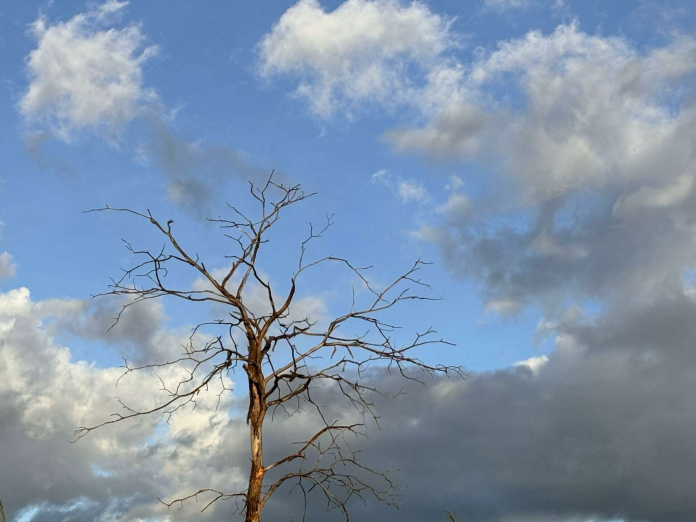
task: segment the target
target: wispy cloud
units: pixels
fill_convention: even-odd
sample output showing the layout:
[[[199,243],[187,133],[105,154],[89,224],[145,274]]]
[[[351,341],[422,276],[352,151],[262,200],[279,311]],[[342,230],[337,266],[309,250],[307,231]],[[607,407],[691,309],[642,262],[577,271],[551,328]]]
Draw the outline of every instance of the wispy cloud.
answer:
[[[4,279],[8,279],[12,277],[16,274],[16,270],[17,266],[13,261],[13,257],[6,251],[0,254],[0,280]]]
[[[381,169],[371,175],[370,182],[380,184],[386,187],[403,203],[427,203],[431,201],[431,197],[426,188],[418,180],[404,178],[396,174],[391,173],[385,169]]]
[[[208,217],[211,204],[221,192],[220,188],[226,185],[230,180],[241,179],[259,183],[271,175],[271,169],[265,169],[253,164],[247,155],[224,144],[211,145],[199,142],[189,142],[177,135],[167,120],[158,113],[153,113],[148,118],[151,137],[139,150],[142,159],[152,160],[154,164],[165,176],[167,183],[167,197],[195,215]],[[279,171],[276,177],[280,178],[284,175]]]

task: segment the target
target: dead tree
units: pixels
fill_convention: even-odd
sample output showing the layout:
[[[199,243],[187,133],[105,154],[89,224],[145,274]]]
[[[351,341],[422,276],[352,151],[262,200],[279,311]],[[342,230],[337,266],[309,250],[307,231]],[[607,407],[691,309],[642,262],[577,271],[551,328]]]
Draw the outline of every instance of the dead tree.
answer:
[[[168,394],[162,404],[147,411],[136,410],[120,402],[125,411],[100,424],[76,429],[76,440],[103,426],[159,412],[169,416],[205,392],[211,382],[242,366],[248,384],[248,409],[246,420],[249,427],[251,469],[246,490],[233,492],[204,489],[163,504],[181,507],[187,500],[210,495],[204,510],[220,499],[237,499],[247,522],[258,522],[269,498],[284,484],[295,483],[305,496],[313,490],[323,493],[330,509],[338,509],[349,522],[348,503],[354,497],[364,500],[368,495],[395,506],[394,488],[387,474],[360,463],[344,435],[361,433],[368,419],[377,419],[370,396],[380,391],[361,379],[369,365],[383,365],[409,379],[417,379],[413,372],[462,375],[460,367],[427,364],[413,354],[415,349],[445,343],[432,329],[414,334],[409,342],[393,340],[395,327],[380,320],[380,314],[407,301],[439,300],[417,292],[429,288],[417,275],[425,263],[419,260],[385,287],[373,288],[363,269],[343,258],[331,256],[307,261],[307,245],[321,236],[332,224],[332,215],[319,230],[311,226],[307,238],[301,243],[288,293],[280,298],[257,265],[259,254],[267,240],[268,230],[277,223],[286,208],[313,195],[304,193],[299,186],[285,186],[270,179],[261,187],[250,185],[250,193],[260,208],[260,217],[252,219],[231,205],[232,218],[211,218],[233,242],[239,253],[228,257],[229,268],[219,277],[175,238],[171,220],[163,224],[148,211],[143,213],[129,209],[105,207],[87,212],[126,212],[150,223],[165,237],[165,248],[159,251],[137,250],[125,243],[139,261],[111,284],[104,294],[129,298],[114,322],[116,323],[125,309],[143,301],[171,296],[194,303],[212,303],[226,307],[226,317],[196,326],[184,353],[176,360],[135,367],[126,362],[124,375],[141,370],[181,364],[189,365],[186,378],[174,390],[164,387]],[[309,318],[293,318],[290,313],[300,276],[323,263],[340,263],[362,283],[370,296],[367,304],[358,307],[354,291],[349,311],[320,326]],[[286,412],[290,401],[311,405],[319,414],[324,426],[298,445],[298,450],[268,465],[264,460],[263,431],[268,413],[280,409]],[[356,423],[339,423],[325,417],[311,394],[316,385],[331,383],[360,414]],[[167,276],[172,265],[185,266],[207,282],[206,289],[176,289],[169,286]],[[250,285],[260,285],[267,301],[267,310],[253,309],[245,299],[245,289]],[[206,328],[221,328],[224,332],[196,346],[192,336]],[[348,324],[362,324],[361,334],[350,334]]]

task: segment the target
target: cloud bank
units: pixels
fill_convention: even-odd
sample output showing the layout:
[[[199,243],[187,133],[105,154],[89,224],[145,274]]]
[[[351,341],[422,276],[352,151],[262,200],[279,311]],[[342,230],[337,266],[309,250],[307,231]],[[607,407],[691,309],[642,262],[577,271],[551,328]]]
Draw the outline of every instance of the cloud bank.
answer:
[[[379,469],[400,469],[392,475],[405,489],[399,512],[370,502],[366,511],[356,502],[354,516],[406,521],[440,521],[445,508],[467,521],[627,520],[685,522],[696,515],[692,492],[694,459],[690,443],[696,435],[696,411],[690,399],[696,391],[694,350],[696,303],[679,288],[664,288],[649,306],[633,305],[612,309],[600,317],[571,312],[555,323],[543,325],[547,334],[555,336],[555,353],[501,371],[473,374],[465,381],[446,379],[427,380],[428,386],[407,385],[406,394],[394,399],[375,397],[383,431],[370,429],[370,441],[355,440],[364,461]],[[224,411],[214,411],[215,391],[202,397],[196,410],[174,415],[169,428],[154,416],[109,428],[70,445],[73,429],[87,420],[102,419],[115,408],[115,393],[135,405],[146,405],[158,395],[142,392],[160,387],[153,375],[127,379],[114,388],[120,369],[102,368],[71,360],[69,350],[57,344],[54,336],[69,324],[73,332],[86,328],[88,338],[95,338],[90,325],[111,314],[93,310],[94,321],[85,321],[86,306],[76,301],[32,301],[26,288],[0,294],[0,405],[0,441],[14,450],[0,453],[0,466],[16,472],[0,475],[0,484],[10,517],[33,511],[35,522],[59,520],[87,521],[166,520],[229,520],[234,504],[222,503],[202,516],[194,502],[183,509],[166,511],[155,499],[209,486],[230,490],[242,486],[247,463],[246,426],[242,418],[228,415],[227,408],[241,406],[230,396]],[[289,439],[299,441],[316,420],[307,414],[287,418],[277,415],[267,429],[266,447],[270,457],[286,452]],[[142,310],[151,321],[125,316],[119,339],[140,339],[145,354],[152,338],[175,349],[177,337],[161,331],[160,310]],[[282,517],[301,513],[301,498],[281,493],[269,507],[269,516]],[[328,389],[315,395],[332,415],[350,416],[336,390]],[[376,368],[365,378],[396,393],[405,382]],[[323,512],[324,506],[310,501],[311,518],[334,520]]]
[[[238,438],[232,435],[244,423],[232,423],[226,409],[215,412],[216,400],[203,398],[197,409],[171,419],[170,425],[163,424],[164,418],[144,417],[128,425],[115,426],[70,445],[76,426],[103,419],[118,408],[113,398],[116,394],[137,408],[150,406],[162,397],[143,397],[142,387],[157,388],[151,375],[113,387],[122,370],[117,368],[100,368],[83,361],[71,361],[70,350],[56,342],[54,335],[66,325],[90,327],[88,338],[95,338],[94,324],[104,324],[98,310],[87,322],[80,319],[86,308],[82,302],[57,300],[33,302],[27,289],[21,288],[0,295],[0,441],[5,450],[0,453],[0,467],[5,471],[0,478],[0,488],[8,517],[12,521],[23,515],[34,521],[72,520],[81,521],[186,520],[175,512],[169,513],[156,500],[157,496],[170,495],[187,488],[192,479],[233,488],[238,485],[245,464],[241,459],[232,465],[221,456],[239,451]],[[179,345],[177,337],[164,338],[156,320],[145,325],[135,314],[127,318],[120,336],[140,341],[156,337],[172,351]],[[161,373],[166,382],[178,376]],[[147,342],[139,346],[148,353]],[[158,317],[155,309],[150,317]]]

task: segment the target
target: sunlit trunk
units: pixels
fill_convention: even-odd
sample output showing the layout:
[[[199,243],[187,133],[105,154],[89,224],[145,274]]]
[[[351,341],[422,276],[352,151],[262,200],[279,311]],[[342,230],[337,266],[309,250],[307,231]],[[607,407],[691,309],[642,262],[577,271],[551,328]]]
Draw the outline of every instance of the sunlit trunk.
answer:
[[[250,428],[251,458],[251,466],[247,496],[246,515],[245,522],[260,522],[263,506],[261,502],[264,470],[262,429],[265,412],[265,406],[263,376],[257,368],[247,368],[250,392],[249,396],[250,402],[248,418]]]
[[[261,495],[264,473],[262,435],[262,429],[261,425],[256,425],[252,420],[250,429],[251,435],[251,467],[247,497],[246,522],[260,522],[262,508],[261,503]]]

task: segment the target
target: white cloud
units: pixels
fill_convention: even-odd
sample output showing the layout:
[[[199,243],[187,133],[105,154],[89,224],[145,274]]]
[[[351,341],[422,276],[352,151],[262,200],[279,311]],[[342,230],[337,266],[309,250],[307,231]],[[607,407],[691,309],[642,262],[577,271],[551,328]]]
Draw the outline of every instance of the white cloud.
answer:
[[[414,2],[405,6],[396,0],[347,0],[331,12],[326,12],[317,0],[301,0],[283,14],[278,22],[259,44],[260,72],[265,78],[288,74],[300,78],[296,94],[307,99],[313,112],[322,117],[328,117],[340,110],[349,117],[356,108],[366,104],[376,104],[390,106],[402,103],[412,103],[418,89],[411,81],[410,73],[413,68],[428,71],[439,63],[444,52],[455,44],[450,31],[450,20],[435,14],[424,3]]]
[[[371,179],[370,178],[371,183],[380,183],[386,185],[390,182],[391,174],[385,169],[380,169],[372,174]]]
[[[133,152],[137,162],[144,164],[151,160],[167,178],[166,190],[168,198],[199,216],[207,215],[210,203],[219,193],[215,190],[229,178],[241,177],[252,180],[266,179],[271,170],[254,166],[245,153],[221,144],[210,145],[182,140],[169,126],[176,116],[177,109],[168,111],[153,89],[147,87],[143,80],[143,68],[158,52],[157,46],[149,44],[140,24],[120,25],[128,1],[109,0],[66,21],[51,22],[42,16],[31,25],[38,46],[28,55],[27,66],[30,83],[19,104],[19,109],[28,124],[39,128],[25,134],[26,148],[38,166],[63,171],[72,171],[72,167],[44,157],[42,149],[45,142],[55,136],[67,142],[82,131],[95,132],[112,143],[116,143],[130,122],[139,117],[149,124],[149,132]]]
[[[17,265],[13,261],[12,256],[7,252],[3,252],[0,256],[0,280],[5,279],[12,278],[15,274]]]
[[[98,21],[103,21],[107,20],[114,15],[120,14],[124,8],[128,6],[129,2],[130,1],[108,0],[102,4],[98,6],[94,9],[95,15]]]
[[[453,174],[451,175],[450,176],[450,182],[444,186],[448,190],[457,190],[463,187],[464,183],[461,178]]]
[[[113,398],[116,394],[132,407],[142,408],[163,400],[157,391],[161,386],[153,374],[122,379],[116,391],[114,384],[123,371],[119,368],[101,368],[87,362],[73,361],[70,350],[56,343],[54,323],[68,324],[82,308],[77,301],[34,302],[25,287],[0,294],[0,439],[3,449],[0,453],[0,467],[14,472],[0,474],[0,485],[9,515],[21,511],[42,513],[36,517],[49,517],[51,512],[63,513],[60,519],[123,522],[127,520],[167,520],[172,522],[190,519],[191,511],[183,514],[169,512],[157,500],[157,496],[188,492],[197,485],[243,489],[243,456],[246,449],[241,432],[247,431],[243,421],[233,422],[229,419],[230,395],[223,396],[223,407],[216,411],[217,391],[202,395],[195,410],[184,409],[172,417],[169,426],[160,425],[166,419],[161,416],[140,417],[127,423],[109,426],[91,434],[74,444],[69,443],[76,427],[105,420],[119,407]],[[179,379],[177,370],[171,368],[159,373],[166,382]],[[167,341],[176,349],[186,337],[166,339],[160,336],[160,341]],[[227,459],[228,466],[220,467],[220,459]],[[179,443],[173,452],[172,441]]]
[[[142,85],[142,65],[157,52],[157,47],[145,45],[145,38],[139,26],[131,25],[121,29],[109,27],[109,22],[123,10],[128,2],[109,1],[87,12],[79,14],[65,22],[50,23],[42,16],[32,24],[32,31],[38,46],[28,56],[28,70],[30,85],[18,105],[22,114],[28,121],[44,123],[63,140],[68,141],[76,130],[88,129],[103,133],[111,138],[115,138],[136,115],[139,108],[146,100],[155,96],[153,92]]]
[[[525,360],[519,361],[513,364],[514,367],[526,367],[530,369],[532,373],[537,374],[543,366],[544,366],[549,362],[549,358],[545,355],[542,355],[529,358]]]
[[[395,129],[385,135],[398,151],[414,151],[435,158],[471,162],[487,175],[474,210],[464,219],[422,224],[414,236],[439,245],[447,266],[460,276],[483,282],[486,301],[505,311],[505,303],[527,303],[538,298],[548,313],[558,313],[567,299],[646,299],[667,280],[680,280],[682,272],[694,266],[696,253],[693,229],[696,174],[692,137],[696,128],[696,111],[688,96],[696,69],[696,39],[679,35],[660,48],[638,48],[624,38],[589,35],[575,23],[560,26],[549,35],[534,30],[522,38],[500,42],[495,50],[477,52],[471,64],[458,66],[430,104],[424,102],[426,125]],[[446,219],[450,203],[442,203],[441,212]]]
[[[403,202],[407,203],[412,201],[417,202],[421,202],[429,195],[424,187],[414,180],[403,180],[398,183],[398,192],[399,196]]]
[[[418,181],[414,179],[405,179],[398,175],[393,174],[384,169],[380,169],[371,176],[370,183],[378,183],[386,187],[403,203],[425,203],[430,202],[431,197],[426,188]]]
[[[689,112],[674,112],[674,102],[680,99],[678,83],[696,69],[696,40],[681,36],[665,47],[641,52],[621,38],[594,36],[581,32],[576,24],[559,26],[550,36],[533,31],[521,39],[501,42],[495,51],[481,54],[470,66],[458,69],[467,71],[448,88],[449,98],[438,95],[429,116],[431,123],[421,128],[395,129],[385,135],[397,150],[414,150],[434,156],[482,160],[492,157],[513,177],[521,181],[527,203],[555,197],[585,187],[600,187],[611,182],[635,182],[653,176],[657,156],[671,155],[668,164],[688,160],[682,141],[675,141],[675,133],[682,131]],[[502,85],[508,86],[525,101],[522,107],[511,107],[504,98],[496,99],[487,92]],[[668,175],[681,176],[684,171],[674,170]]]

